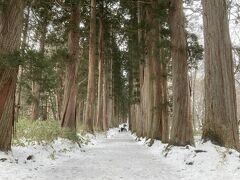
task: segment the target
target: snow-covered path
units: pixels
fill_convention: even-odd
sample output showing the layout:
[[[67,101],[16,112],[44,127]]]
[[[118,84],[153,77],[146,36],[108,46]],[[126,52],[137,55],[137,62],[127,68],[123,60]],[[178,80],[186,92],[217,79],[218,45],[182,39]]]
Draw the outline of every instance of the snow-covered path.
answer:
[[[163,144],[159,141],[155,141],[152,147],[147,146],[148,142],[143,139],[137,143],[130,132],[118,133],[118,129],[110,129],[107,134],[98,134],[95,138],[91,136],[91,143],[81,148],[67,140],[63,139],[59,139],[52,143],[47,145],[37,145],[16,146],[12,148],[12,152],[8,154],[0,152],[0,180],[92,180],[182,180],[212,180],[216,179],[221,180],[240,180],[240,156],[239,152],[214,145],[210,142],[202,143],[198,140],[195,147],[172,147],[166,151],[167,144]],[[33,158],[27,160],[30,154]],[[201,150],[201,152],[195,152]]]
[[[99,141],[93,146],[89,148],[85,148],[85,152],[80,154],[75,154],[71,157],[72,158],[55,165],[48,169],[43,169],[39,177],[39,178],[53,180],[51,179],[86,180],[94,179],[101,180],[116,180],[120,179],[129,180],[175,180],[179,178],[171,174],[171,168],[168,167],[160,162],[159,158],[156,157],[149,152],[147,147],[137,144],[129,133],[120,133],[112,137]]]

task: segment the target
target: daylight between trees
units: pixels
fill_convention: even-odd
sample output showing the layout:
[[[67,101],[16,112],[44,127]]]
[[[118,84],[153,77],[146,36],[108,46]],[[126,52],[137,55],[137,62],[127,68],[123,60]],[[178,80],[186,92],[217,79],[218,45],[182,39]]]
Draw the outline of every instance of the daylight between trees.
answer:
[[[205,66],[204,111],[203,127],[193,128],[193,97],[195,92],[188,73],[198,68],[199,63],[203,58],[203,48],[198,42],[198,37],[191,32],[186,31],[186,18],[184,12],[183,0],[97,0],[1,0],[0,6],[0,150],[10,150],[14,125],[18,119],[27,118],[31,121],[46,120],[53,119],[60,122],[63,128],[68,128],[75,132],[80,128],[92,133],[99,130],[104,131],[128,120],[130,130],[138,136],[161,140],[162,142],[180,146],[194,145],[194,129],[202,132],[202,137],[205,141],[210,140],[216,144],[231,148],[239,149],[239,132],[237,118],[237,108],[233,59],[232,55],[233,51],[230,38],[228,16],[229,5],[227,0],[202,0],[202,10],[204,26],[204,62]],[[191,0],[184,2],[191,4]]]

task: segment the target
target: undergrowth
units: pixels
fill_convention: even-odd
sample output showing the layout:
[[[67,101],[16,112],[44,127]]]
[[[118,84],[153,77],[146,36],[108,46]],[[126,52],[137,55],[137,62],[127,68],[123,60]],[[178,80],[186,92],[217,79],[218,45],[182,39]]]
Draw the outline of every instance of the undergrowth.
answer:
[[[202,135],[202,130],[198,129],[200,130],[194,130],[193,133],[194,136],[198,136],[201,137]]]
[[[59,138],[62,138],[67,139],[81,146],[81,144],[86,144],[90,141],[86,138],[82,136],[83,132],[81,130],[81,133],[74,132],[68,129],[61,128],[60,124],[61,123],[53,120],[42,121],[38,120],[39,121],[32,121],[28,119],[21,119],[16,123],[15,128],[15,132],[13,142],[14,145],[26,146],[24,145],[33,143],[44,144],[48,144]]]

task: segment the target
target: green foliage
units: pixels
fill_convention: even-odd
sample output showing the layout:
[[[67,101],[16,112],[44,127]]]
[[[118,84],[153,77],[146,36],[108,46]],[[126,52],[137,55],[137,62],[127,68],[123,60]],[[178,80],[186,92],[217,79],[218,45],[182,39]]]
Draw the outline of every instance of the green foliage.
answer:
[[[65,0],[64,2],[66,6],[70,6],[74,4],[79,4],[80,2],[80,0]]]
[[[56,151],[54,150],[49,156],[50,159],[52,160],[56,160]]]
[[[65,62],[68,58],[68,52],[67,48],[58,48],[57,50],[52,53],[51,57],[51,61],[56,64],[57,67],[60,68],[64,65]]]
[[[20,119],[16,124],[16,133],[13,142],[13,144],[17,145],[21,145],[25,146],[26,142],[30,144],[34,142],[35,143],[36,142],[40,144],[49,143],[53,142],[55,140],[60,137],[63,138],[68,139],[75,143],[84,143],[88,142],[88,140],[79,135],[77,135],[77,133],[70,130],[61,128],[60,123],[56,121],[52,120],[44,121],[35,121],[33,122],[28,119]]]
[[[156,10],[158,14],[158,17],[161,22],[163,22],[167,20],[169,12],[169,7],[170,1],[168,0],[159,0],[158,4],[158,8],[157,6]]]
[[[0,66],[3,67],[9,67],[16,68],[23,63],[23,59],[20,53],[21,52],[15,51],[17,52],[8,53],[4,53],[0,54]]]
[[[26,69],[28,78],[34,81],[40,81],[41,79],[41,74],[44,68],[45,68],[46,58],[45,60],[43,54],[35,50],[28,50],[25,55],[25,59],[26,63],[25,62],[24,68]]]
[[[20,140],[19,141],[24,138],[27,140],[32,141],[42,142],[43,141],[51,142],[56,139],[60,134],[61,131],[59,123],[58,123],[55,121],[39,121],[31,122],[30,120],[26,119],[20,119],[16,124],[16,135],[15,139],[16,141]]]
[[[23,77],[26,82],[29,80],[34,81],[39,83],[42,89],[42,91],[48,92],[52,92],[57,86],[58,81],[57,83],[58,78],[57,77],[57,73],[55,69],[57,63],[56,60],[50,57],[45,55],[45,56],[41,53],[35,50],[28,50],[24,56],[25,62],[23,66],[25,70],[24,73],[24,77]]]
[[[201,137],[202,133],[202,130],[196,130],[196,128],[193,132],[195,138],[195,135],[197,137]]]
[[[188,60],[189,68],[193,68],[197,69],[198,68],[198,64],[203,58],[203,50],[204,50],[202,45],[200,45],[198,41],[198,37],[194,34],[193,33],[189,33],[188,35],[187,33],[187,40],[188,56]]]

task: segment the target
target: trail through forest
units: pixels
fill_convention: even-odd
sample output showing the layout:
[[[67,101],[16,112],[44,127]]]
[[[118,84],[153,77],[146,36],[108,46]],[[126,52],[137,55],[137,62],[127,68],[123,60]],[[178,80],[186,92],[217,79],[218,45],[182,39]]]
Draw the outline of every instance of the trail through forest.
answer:
[[[47,147],[45,151],[39,149],[39,154],[35,146],[31,151],[29,147],[24,150],[21,148],[13,148],[13,162],[0,162],[1,171],[0,178],[2,180],[24,179],[47,180],[62,180],[66,179],[71,180],[88,180],[92,179],[103,180],[117,180],[121,179],[134,180],[174,180],[178,178],[170,172],[175,172],[167,165],[162,163],[160,158],[156,156],[149,151],[149,148],[137,143],[130,133],[126,132],[118,133],[116,129],[113,133],[106,138],[105,135],[98,135],[92,143],[82,148],[71,149],[69,152],[63,153],[64,150],[68,151],[67,146],[60,149],[58,149],[61,145],[60,143],[52,146],[54,150],[52,153]],[[29,161],[24,161],[24,158],[30,153],[34,153],[34,159]],[[54,160],[46,157],[50,157],[48,153],[54,154]],[[14,162],[18,158],[18,163]]]
[[[77,144],[65,139],[60,138],[49,144],[44,145],[38,144],[19,146],[13,146],[12,151],[7,154],[0,152],[0,180],[26,180],[30,179],[39,180],[128,180],[200,180],[198,179],[211,180],[215,179],[224,180],[229,179],[234,180],[238,180],[240,176],[239,155],[237,151],[214,145],[210,142],[203,143],[196,136],[196,147],[187,146],[185,147],[172,147],[166,148],[168,144],[164,144],[159,141],[155,141],[153,145],[149,147],[149,141],[142,137],[138,143],[135,139],[136,137],[129,132],[118,132],[118,128],[114,128],[105,133],[96,134],[95,136],[89,134],[85,135],[91,141],[87,144],[80,148]]]
[[[85,148],[84,154],[76,154],[67,161],[63,161],[55,166],[49,169],[45,169],[41,174],[45,176],[43,179],[69,179],[73,180],[82,179],[86,180],[91,179],[116,180],[120,179],[135,180],[149,180],[154,179],[169,180],[173,180],[178,179],[175,175],[171,174],[171,168],[162,163],[159,159],[149,152],[148,148],[143,146],[136,143],[132,136],[128,133],[119,133],[114,136],[106,139],[106,138],[99,140],[94,146]]]

